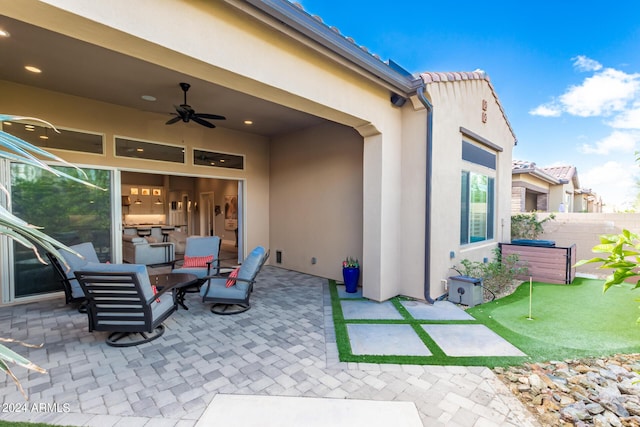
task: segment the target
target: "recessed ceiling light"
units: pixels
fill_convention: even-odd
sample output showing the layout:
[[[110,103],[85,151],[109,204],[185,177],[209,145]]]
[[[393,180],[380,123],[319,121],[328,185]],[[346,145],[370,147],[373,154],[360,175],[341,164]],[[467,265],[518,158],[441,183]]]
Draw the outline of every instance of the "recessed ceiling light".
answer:
[[[0,37],[10,37],[10,33],[9,32],[5,30],[0,28]]]
[[[245,120],[244,123],[246,125],[252,125],[253,123],[253,121],[249,120]]]
[[[29,66],[25,66],[25,69],[33,73],[41,73],[42,71],[42,70],[34,66],[27,65]]]
[[[144,149],[142,148],[137,148],[136,151],[139,152],[144,152]]]
[[[40,135],[39,138],[45,140],[49,139],[50,138],[46,135]]]
[[[157,100],[157,98],[151,95],[142,95],[141,97],[143,100],[153,102]]]

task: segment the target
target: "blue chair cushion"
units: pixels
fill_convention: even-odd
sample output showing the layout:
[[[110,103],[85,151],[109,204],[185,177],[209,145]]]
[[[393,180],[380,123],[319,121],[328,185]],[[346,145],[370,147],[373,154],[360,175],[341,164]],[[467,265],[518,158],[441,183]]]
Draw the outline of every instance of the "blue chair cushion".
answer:
[[[249,288],[249,284],[245,282],[237,282],[235,286],[226,288],[226,278],[218,278],[216,279],[211,279],[210,284],[202,286],[200,290],[200,296],[207,298],[216,298],[235,299],[242,300],[246,298]]]
[[[257,271],[260,267],[266,252],[265,248],[261,246],[258,246],[252,250],[252,251],[247,257],[242,264],[238,273],[238,278],[248,280],[253,280],[255,276]]]
[[[180,267],[173,270],[172,273],[181,273],[194,274],[200,279],[208,274],[215,274],[214,268],[218,267],[219,261],[220,238],[217,236],[191,236],[186,239],[185,257],[194,257],[213,256],[212,272],[208,271],[207,267]]]
[[[87,264],[99,264],[100,262],[92,242],[87,242],[70,246],[68,246],[72,249],[81,254],[84,258],[81,258],[71,253],[64,250],[59,251],[63,258],[70,268],[66,273],[68,279],[71,286],[72,297],[77,298],[84,297],[84,293],[76,279],[75,278],[74,271],[84,269]]]
[[[92,263],[78,270],[87,271],[114,273],[135,273],[141,288],[145,300],[148,300],[154,296],[154,293],[149,278],[146,266],[142,264],[104,264],[100,263],[96,264]],[[160,297],[163,297],[169,294],[166,294]]]
[[[214,260],[219,258],[220,237],[216,236],[191,236],[186,239],[185,256],[195,257],[196,256],[208,256],[213,255]]]
[[[210,279],[209,283],[201,287],[200,293],[203,298],[215,298],[245,300],[249,291],[251,283],[239,280],[234,286],[226,287],[227,278],[217,278],[215,279]],[[254,248],[244,261],[238,272],[238,278],[250,281],[254,280],[258,270],[262,264],[266,251],[264,247],[260,246]]]

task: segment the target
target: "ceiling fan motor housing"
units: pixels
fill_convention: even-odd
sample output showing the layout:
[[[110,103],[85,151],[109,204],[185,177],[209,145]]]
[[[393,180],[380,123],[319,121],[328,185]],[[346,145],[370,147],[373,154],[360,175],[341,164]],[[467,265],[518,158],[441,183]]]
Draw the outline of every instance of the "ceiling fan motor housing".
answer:
[[[185,123],[187,123],[192,120],[201,125],[210,128],[215,128],[215,125],[204,119],[225,120],[225,116],[204,113],[198,114],[187,102],[187,92],[190,88],[190,84],[183,82],[179,83],[179,84],[184,93],[184,102],[178,106],[174,106],[176,113],[171,113],[177,116],[165,122],[168,125],[173,124],[181,120]]]

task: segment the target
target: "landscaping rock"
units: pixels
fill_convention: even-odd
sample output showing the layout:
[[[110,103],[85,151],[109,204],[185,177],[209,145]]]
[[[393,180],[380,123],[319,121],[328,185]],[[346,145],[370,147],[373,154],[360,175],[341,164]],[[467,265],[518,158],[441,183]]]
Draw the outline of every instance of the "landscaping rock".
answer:
[[[537,418],[542,426],[561,427],[570,425],[584,427],[606,427],[613,426],[625,427],[629,426],[640,427],[640,354],[630,354],[594,359],[555,361],[520,366],[495,368],[494,372]]]

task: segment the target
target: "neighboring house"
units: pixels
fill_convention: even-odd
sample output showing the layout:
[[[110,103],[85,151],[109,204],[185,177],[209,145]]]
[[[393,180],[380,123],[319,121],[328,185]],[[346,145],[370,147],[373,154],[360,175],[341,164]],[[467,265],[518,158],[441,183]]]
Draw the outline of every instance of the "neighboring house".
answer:
[[[601,213],[603,208],[603,203],[601,197],[594,192],[590,189],[582,189],[576,190],[574,200],[574,212]]]
[[[579,182],[577,169],[573,166],[560,166],[541,168],[532,162],[514,160],[512,164],[512,213],[537,211],[542,212],[602,212],[602,200],[590,189],[582,189]]]
[[[532,162],[517,160],[513,160],[512,166],[511,213],[539,211],[537,212],[544,212],[557,211],[550,202],[550,194],[553,188],[564,185],[561,180],[538,167]]]
[[[191,234],[214,233],[233,243],[237,231],[240,258],[258,244],[271,248],[270,264],[341,281],[341,261],[348,255],[361,260],[363,295],[378,302],[400,294],[430,301],[444,294],[451,268],[464,258],[479,260],[491,256],[494,247],[510,238],[510,200],[512,151],[516,138],[489,78],[482,71],[411,75],[391,61],[385,62],[292,3],[282,0],[163,1],[139,0],[133,2],[0,0],[0,26],[12,35],[0,40],[0,112],[44,118],[85,142],[46,146],[52,151],[86,169],[106,175],[110,206],[107,237],[100,244],[100,253],[119,263],[122,258],[122,219],[135,208],[139,196],[157,201],[155,215],[184,223]],[[45,287],[25,293],[21,271],[40,268],[33,260],[14,258],[12,245],[3,245],[2,303],[31,300],[48,291]],[[190,82],[188,103],[197,111],[227,116],[212,130],[191,121],[166,125],[176,105],[185,103],[178,82]],[[219,214],[226,202],[237,196],[237,212],[232,219]],[[0,165],[2,184],[11,188],[9,164]],[[39,75],[24,72],[25,64],[43,68]],[[83,227],[91,227],[97,220],[85,214]],[[131,176],[144,176],[144,185],[133,184]],[[68,224],[83,218],[81,214],[68,215]]]

